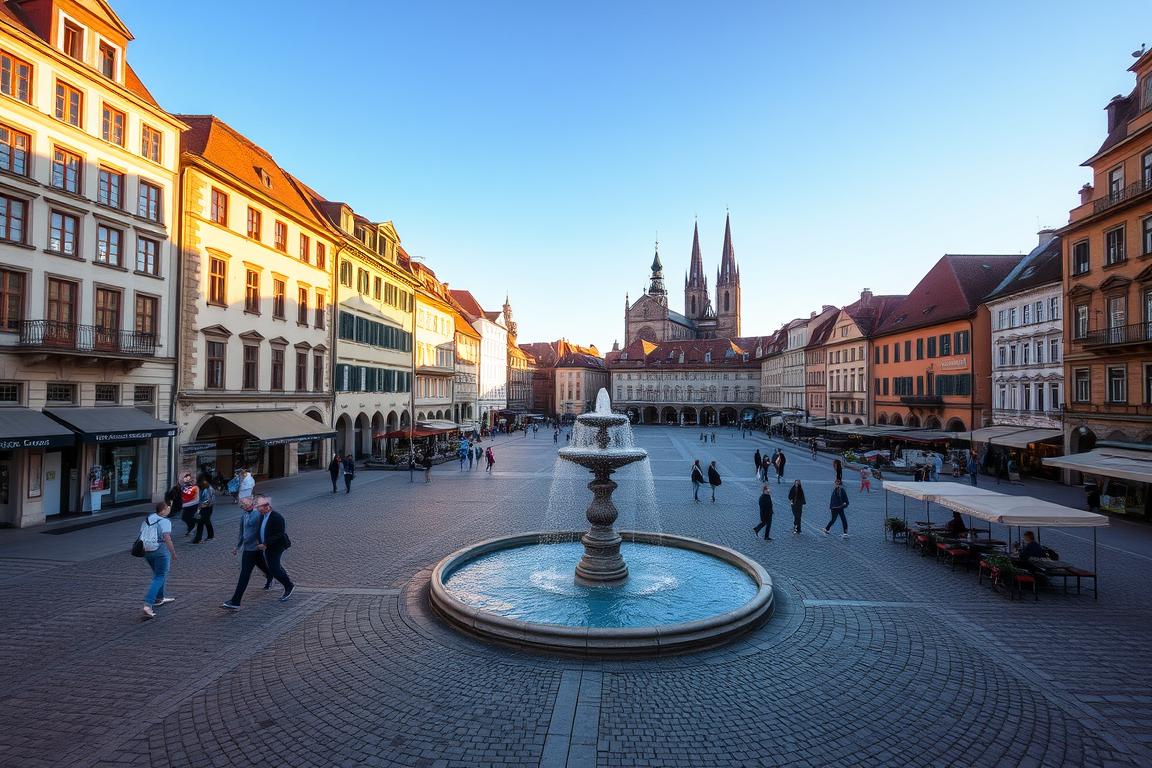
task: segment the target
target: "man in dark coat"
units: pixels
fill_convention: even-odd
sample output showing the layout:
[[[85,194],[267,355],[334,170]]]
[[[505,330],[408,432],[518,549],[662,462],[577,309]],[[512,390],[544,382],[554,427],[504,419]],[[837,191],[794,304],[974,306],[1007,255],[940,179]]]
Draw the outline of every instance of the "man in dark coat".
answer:
[[[334,454],[333,457],[328,466],[328,470],[330,474],[332,486],[332,493],[337,493],[337,485],[339,476],[342,470],[342,462],[339,454]]]
[[[716,466],[716,461],[711,461],[708,468],[708,481],[711,487],[711,501],[715,503],[715,491],[717,486],[721,485],[721,478]]]
[[[355,472],[355,467],[354,460],[351,454],[344,456],[342,464],[346,493],[349,494],[352,482]]]
[[[762,455],[758,448],[757,448],[754,455],[754,462],[756,473],[758,479],[762,479],[761,477],[763,460]]]
[[[693,485],[694,495],[694,502],[699,503],[698,493],[700,485],[702,485],[704,481],[703,473],[702,473],[699,460],[698,459],[694,461],[691,472],[691,480]]]
[[[284,569],[281,562],[284,551],[292,545],[286,533],[286,523],[283,516],[272,509],[270,497],[261,496],[257,500],[257,508],[261,516],[257,549],[263,553],[270,577],[281,583],[285,590],[279,602],[287,602],[294,590],[294,584]]]
[[[841,520],[843,531],[842,538],[848,538],[848,526],[845,514],[845,510],[849,503],[846,492],[842,485],[842,481],[837,479],[834,484],[830,500],[830,505],[831,519],[823,530],[824,535],[828,534],[837,517]]]
[[[762,493],[758,499],[760,519],[760,523],[752,529],[757,535],[762,527],[765,530],[764,539],[768,541],[772,540],[770,535],[773,515],[773,504],[769,489],[769,485],[765,484],[762,487]]]

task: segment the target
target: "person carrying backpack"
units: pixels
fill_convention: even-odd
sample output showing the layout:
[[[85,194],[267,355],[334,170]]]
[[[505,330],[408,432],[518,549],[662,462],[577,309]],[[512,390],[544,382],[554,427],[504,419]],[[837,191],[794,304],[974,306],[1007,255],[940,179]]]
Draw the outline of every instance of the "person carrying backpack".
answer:
[[[699,489],[703,483],[704,479],[699,460],[695,460],[692,467],[691,474],[691,481],[693,485],[694,497],[695,504],[700,502],[698,495]]]
[[[142,612],[144,619],[155,618],[155,608],[175,601],[175,598],[165,596],[166,579],[172,562],[176,556],[175,550],[171,535],[172,525],[168,518],[171,508],[166,502],[156,502],[154,510],[141,524],[138,538],[143,544],[144,558],[152,570],[153,577],[145,597]]]
[[[720,486],[722,481],[719,473],[716,467],[716,462],[711,460],[708,470],[708,481],[711,487],[711,501],[715,504],[715,491],[718,486]]]

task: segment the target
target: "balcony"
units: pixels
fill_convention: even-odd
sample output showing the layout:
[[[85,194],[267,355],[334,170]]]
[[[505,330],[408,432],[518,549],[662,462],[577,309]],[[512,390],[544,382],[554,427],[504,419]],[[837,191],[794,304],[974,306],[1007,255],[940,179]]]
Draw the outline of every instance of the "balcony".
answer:
[[[74,355],[110,356],[124,358],[154,357],[156,353],[156,334],[105,328],[97,326],[44,320],[29,320],[20,322],[20,333],[16,349],[47,353],[60,353]]]
[[[1118,347],[1135,345],[1152,344],[1152,322],[1146,322],[1089,331],[1085,336],[1073,340],[1081,344],[1085,349]]]
[[[900,397],[901,404],[911,406],[944,406],[943,396],[938,395],[906,395]]]
[[[1098,214],[1124,202],[1132,200],[1152,190],[1152,178],[1145,178],[1136,181],[1124,187],[1115,194],[1111,194],[1099,200],[1093,201],[1093,215]]]

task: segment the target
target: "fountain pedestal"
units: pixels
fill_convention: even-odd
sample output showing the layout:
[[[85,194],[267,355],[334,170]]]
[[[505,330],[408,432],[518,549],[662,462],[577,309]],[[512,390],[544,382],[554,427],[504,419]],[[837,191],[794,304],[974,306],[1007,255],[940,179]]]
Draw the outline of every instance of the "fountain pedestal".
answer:
[[[582,536],[581,541],[585,548],[585,553],[576,568],[576,579],[590,583],[602,583],[620,581],[628,577],[628,569],[620,553],[622,539],[613,525],[619,513],[610,496],[618,486],[610,477],[612,470],[607,468],[595,468],[596,478],[586,486],[593,492],[594,498],[586,513],[587,518],[592,525],[588,532]]]

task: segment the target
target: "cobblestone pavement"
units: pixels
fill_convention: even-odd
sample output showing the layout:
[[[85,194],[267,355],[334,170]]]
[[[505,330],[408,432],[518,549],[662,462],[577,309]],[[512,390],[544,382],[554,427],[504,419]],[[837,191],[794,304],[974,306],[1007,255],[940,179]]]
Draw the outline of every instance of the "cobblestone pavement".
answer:
[[[883,538],[884,493],[861,496],[849,482],[851,538],[821,536],[832,476],[830,461],[789,447],[786,480],[803,479],[810,502],[802,536],[789,535],[783,485],[771,484],[778,506],[772,543],[751,534],[759,485],[753,479],[751,453],[784,445],[724,430],[706,447],[691,429],[638,428],[637,441],[649,450],[658,503],[622,510],[621,527],[654,527],[731,546],[759,560],[776,580],[777,611],[768,625],[724,647],[690,655],[639,661],[582,661],[521,652],[458,635],[430,616],[425,599],[429,569],[438,559],[470,541],[517,531],[579,526],[586,497],[551,485],[555,447],[546,434],[497,440],[495,473],[439,465],[429,486],[405,473],[360,472],[350,496],[331,494],[324,472],[268,483],[265,488],[286,515],[294,544],[284,562],[300,586],[288,604],[254,584],[235,615],[218,609],[234,585],[235,508],[217,508],[218,539],[194,548],[180,536],[168,592],[178,599],[148,623],[137,618],[148,569],[126,553],[138,523],[125,521],[54,536],[35,531],[0,531],[0,709],[0,765],[9,766],[485,766],[1152,766],[1152,612],[1147,590],[1152,561],[1152,527],[1119,520],[1100,535],[1101,598],[1045,590],[1038,601],[1009,599],[976,583],[976,575],[937,564]],[[715,458],[725,479],[715,503],[692,504],[687,464]],[[1045,529],[1042,539],[1074,563],[1091,564],[1091,534]],[[1077,489],[1027,484],[1006,489],[1080,503]]]

